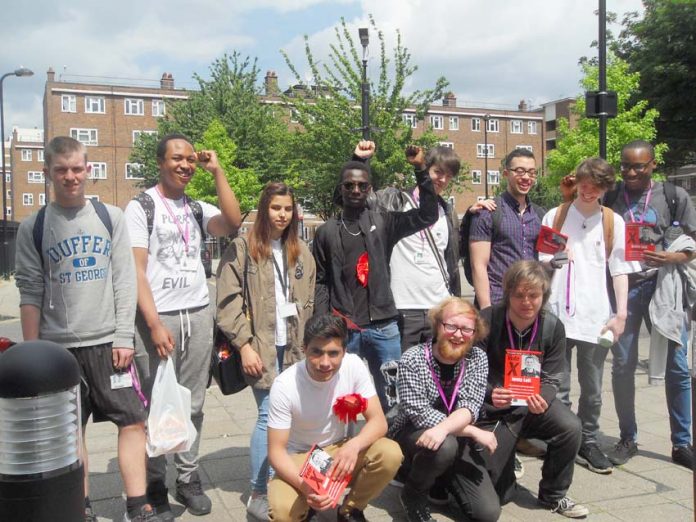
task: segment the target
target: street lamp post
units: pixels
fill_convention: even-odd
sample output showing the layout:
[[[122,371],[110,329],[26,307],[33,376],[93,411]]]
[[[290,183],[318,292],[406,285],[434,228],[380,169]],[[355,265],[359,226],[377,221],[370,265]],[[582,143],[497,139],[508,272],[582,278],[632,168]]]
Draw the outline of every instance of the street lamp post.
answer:
[[[368,140],[370,137],[369,110],[369,85],[367,82],[367,48],[369,44],[369,37],[368,28],[359,28],[359,38],[363,49],[362,70],[361,97],[362,121],[362,135],[363,139]]]
[[[488,176],[488,122],[491,117],[490,113],[483,116],[484,122],[484,185],[485,199],[489,199]]]
[[[6,77],[11,76],[31,76],[35,73],[26,67],[20,67],[14,71],[0,76],[0,141],[2,150],[1,157],[2,176],[3,220],[2,238],[3,244],[3,276],[5,280],[9,279],[8,241],[7,234],[7,190],[5,154],[4,119],[3,90],[3,82]]]

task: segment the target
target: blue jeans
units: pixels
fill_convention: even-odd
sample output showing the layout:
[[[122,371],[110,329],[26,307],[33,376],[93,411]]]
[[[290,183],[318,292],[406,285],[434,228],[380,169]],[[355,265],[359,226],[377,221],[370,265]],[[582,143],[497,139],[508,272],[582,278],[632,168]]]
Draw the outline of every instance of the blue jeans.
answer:
[[[400,359],[401,351],[400,335],[397,320],[381,323],[377,326],[367,326],[362,331],[354,330],[350,331],[346,347],[348,353],[354,353],[366,359],[370,371],[373,378],[379,400],[384,411],[388,408],[386,393],[386,383],[380,369],[381,365],[387,362]]]
[[[649,315],[649,304],[655,290],[656,278],[652,278],[631,286],[628,293],[628,313],[625,329],[618,342],[612,348],[613,359],[612,378],[615,406],[619,422],[621,439],[636,440],[638,431],[635,414],[635,371],[638,359],[638,341],[641,322],[645,321],[648,331],[652,327]],[[673,341],[668,343],[667,363],[665,375],[665,390],[671,430],[671,438],[673,446],[684,446],[691,442],[691,424],[690,377],[687,359],[687,334],[685,326],[682,330],[682,339],[683,347],[678,347]]]
[[[558,390],[557,398],[570,408],[571,404],[569,396],[570,388],[571,359],[573,347],[577,347],[577,369],[580,388],[580,396],[578,402],[577,415],[582,423],[582,444],[596,443],[602,403],[602,380],[604,364],[608,350],[595,343],[568,339],[566,347],[565,362],[565,371]]]
[[[252,435],[250,443],[251,479],[251,491],[261,494],[266,494],[268,481],[272,474],[272,470],[269,468],[268,459],[267,425],[269,401],[270,389],[263,389],[251,388],[258,408],[258,414],[256,423]],[[276,368],[278,373],[282,367],[285,346],[276,346],[277,355]]]

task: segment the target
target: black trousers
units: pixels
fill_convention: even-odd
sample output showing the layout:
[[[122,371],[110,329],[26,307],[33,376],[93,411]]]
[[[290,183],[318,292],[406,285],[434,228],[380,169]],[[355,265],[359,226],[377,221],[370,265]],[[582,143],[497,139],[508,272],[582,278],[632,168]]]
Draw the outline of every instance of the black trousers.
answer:
[[[398,325],[401,336],[401,352],[403,353],[408,349],[432,337],[432,332],[428,316],[429,309],[399,309]]]

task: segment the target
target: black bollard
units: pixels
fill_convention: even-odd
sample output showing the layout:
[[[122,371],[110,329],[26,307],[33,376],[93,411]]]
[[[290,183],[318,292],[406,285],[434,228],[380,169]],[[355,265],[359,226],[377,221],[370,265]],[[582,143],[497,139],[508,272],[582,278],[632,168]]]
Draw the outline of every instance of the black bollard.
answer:
[[[30,341],[15,345],[0,355],[0,521],[27,522],[72,522],[84,520],[84,499],[80,397],[80,371],[76,359],[65,349],[56,343],[45,341]]]

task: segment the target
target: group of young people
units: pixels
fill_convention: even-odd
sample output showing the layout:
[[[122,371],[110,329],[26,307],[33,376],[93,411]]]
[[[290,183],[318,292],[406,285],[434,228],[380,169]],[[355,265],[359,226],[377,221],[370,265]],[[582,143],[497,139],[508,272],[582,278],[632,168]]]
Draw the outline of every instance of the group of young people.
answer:
[[[519,148],[505,157],[506,192],[469,209],[461,242],[458,216],[442,197],[461,165],[452,148],[406,149],[417,183],[413,189],[373,191],[369,163],[376,145],[362,140],[340,172],[334,198],[341,212],[317,229],[311,253],[300,237],[293,189],[281,182],[268,183],[261,193],[255,222],[247,237],[236,237],[219,262],[217,277],[217,307],[214,315],[199,254],[205,235],[228,236],[241,226],[240,208],[213,151],[196,152],[186,136],[168,134],[158,144],[159,182],[129,203],[125,211],[84,199],[89,169],[85,147],[68,137],[54,138],[45,149],[46,175],[54,189],[54,201],[20,225],[16,265],[24,339],[51,339],[72,350],[83,371],[83,418],[109,419],[119,427],[119,463],[126,492],[126,520],[174,520],[167,491],[164,458],[146,459],[144,423],[155,370],[161,358],[173,357],[179,382],[192,391],[192,418],[198,434],[190,451],[176,454],[176,498],[195,516],[210,513],[211,505],[198,476],[198,453],[213,334],[213,320],[241,355],[243,371],[252,388],[259,415],[250,442],[251,476],[247,512],[260,519],[299,521],[334,506],[332,499],[311,489],[300,477],[301,466],[315,443],[334,457],[330,473],[337,481],[350,476],[350,490],[336,512],[339,521],[365,521],[364,508],[396,476],[403,489],[400,497],[409,522],[431,521],[430,504],[455,501],[470,520],[497,520],[501,506],[514,495],[515,448],[519,438],[541,439],[547,443],[538,495],[539,504],[568,517],[585,517],[589,510],[567,498],[576,459],[598,473],[612,470],[597,441],[603,363],[610,347],[597,338],[613,335],[613,381],[622,438],[608,458],[620,465],[637,452],[634,389],[638,333],[642,319],[651,327],[650,299],[666,284],[679,284],[683,265],[693,258],[696,215],[686,192],[650,179],[656,162],[650,143],[633,141],[624,148],[621,166],[623,181],[616,190],[613,168],[599,158],[586,159],[575,171],[573,199],[546,214],[528,198],[537,176],[534,154]],[[661,320],[660,333],[666,330],[663,367],[676,463],[691,466],[689,382],[685,343],[688,309],[679,301],[679,322]],[[540,387],[521,407],[505,384],[506,354],[509,349],[535,353],[526,371],[540,380]],[[197,164],[214,176],[220,209],[184,195]],[[356,394],[363,400],[364,426],[352,437],[333,409],[341,399]],[[647,244],[640,261],[626,261],[625,220],[635,224]],[[565,236],[567,244],[555,254],[538,254],[536,244],[542,224]],[[569,408],[571,348],[576,348],[581,394],[576,416]],[[461,298],[460,253],[470,262],[477,306]],[[113,387],[113,375],[128,371],[130,385]],[[391,393],[386,368],[397,366],[396,388]],[[96,519],[90,505],[85,471],[86,521]],[[614,195],[610,211],[599,204],[607,192]]]

